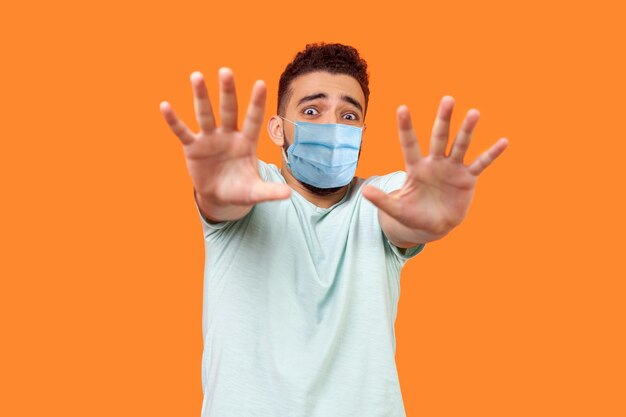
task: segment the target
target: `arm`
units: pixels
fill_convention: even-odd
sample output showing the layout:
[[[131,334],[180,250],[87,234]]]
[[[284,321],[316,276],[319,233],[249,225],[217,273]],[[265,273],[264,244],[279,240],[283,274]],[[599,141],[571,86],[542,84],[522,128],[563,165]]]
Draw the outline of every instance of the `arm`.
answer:
[[[219,70],[220,92],[220,115],[222,126],[217,126],[202,74],[195,72],[190,76],[194,94],[194,104],[197,121],[201,132],[193,133],[176,115],[168,102],[161,102],[161,111],[167,123],[182,144],[187,167],[194,186],[194,197],[202,215],[209,221],[216,222],[239,219],[247,214],[257,202],[289,198],[291,190],[286,184],[264,183],[259,175],[256,151],[265,108],[266,88],[262,81],[258,81],[254,86],[242,129],[237,129],[237,104],[233,74],[229,69],[223,68]]]
[[[505,138],[501,139],[469,165],[464,165],[463,160],[479,116],[477,109],[469,111],[455,139],[449,154],[444,155],[448,143],[449,129],[454,100],[447,96],[442,99],[432,132],[430,152],[426,157],[422,157],[412,125],[408,109],[402,105],[398,110],[398,129],[407,171],[407,178],[401,189],[388,194],[370,185],[363,190],[364,196],[379,208],[379,220],[384,233],[393,244],[399,247],[406,248],[436,240],[445,236],[464,219],[472,200],[478,176],[488,166],[507,148],[508,142]]]

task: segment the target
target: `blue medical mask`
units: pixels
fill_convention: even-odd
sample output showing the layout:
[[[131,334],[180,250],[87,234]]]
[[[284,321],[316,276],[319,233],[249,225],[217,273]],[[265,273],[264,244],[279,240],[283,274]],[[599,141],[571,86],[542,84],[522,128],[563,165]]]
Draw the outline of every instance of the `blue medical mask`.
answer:
[[[323,124],[303,122],[294,122],[281,116],[279,117],[295,125],[294,143],[288,147],[286,159],[287,164],[294,177],[303,182],[319,188],[332,188],[344,186],[351,182],[356,170],[361,142],[363,128],[344,124]]]

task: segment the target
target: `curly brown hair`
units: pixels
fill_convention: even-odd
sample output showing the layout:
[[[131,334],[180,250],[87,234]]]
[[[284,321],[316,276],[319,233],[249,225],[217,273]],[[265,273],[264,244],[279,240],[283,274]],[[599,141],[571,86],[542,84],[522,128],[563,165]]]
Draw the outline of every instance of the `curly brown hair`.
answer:
[[[324,71],[334,74],[343,74],[351,76],[359,82],[365,97],[365,104],[364,115],[366,111],[369,97],[369,80],[366,61],[361,58],[358,52],[354,47],[337,43],[321,43],[306,44],[305,50],[298,52],[292,61],[287,66],[281,75],[279,83],[277,111],[279,115],[284,115],[285,108],[293,92],[290,88],[292,80],[298,76],[317,71]]]

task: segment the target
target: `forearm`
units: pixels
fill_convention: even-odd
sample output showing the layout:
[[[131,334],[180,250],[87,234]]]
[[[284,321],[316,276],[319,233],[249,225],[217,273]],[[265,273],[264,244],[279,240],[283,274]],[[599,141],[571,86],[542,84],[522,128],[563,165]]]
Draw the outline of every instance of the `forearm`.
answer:
[[[194,198],[202,216],[208,221],[212,223],[216,223],[222,221],[237,220],[249,213],[253,206],[254,205],[245,206],[220,204],[216,202],[208,196],[202,196],[194,187]]]

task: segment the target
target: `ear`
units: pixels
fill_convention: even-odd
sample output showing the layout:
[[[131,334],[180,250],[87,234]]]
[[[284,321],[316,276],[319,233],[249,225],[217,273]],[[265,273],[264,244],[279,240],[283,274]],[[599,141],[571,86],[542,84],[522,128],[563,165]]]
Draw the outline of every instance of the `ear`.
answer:
[[[268,121],[267,128],[268,132],[273,143],[278,146],[282,147],[284,143],[284,137],[283,132],[282,119],[276,115],[270,117]]]

